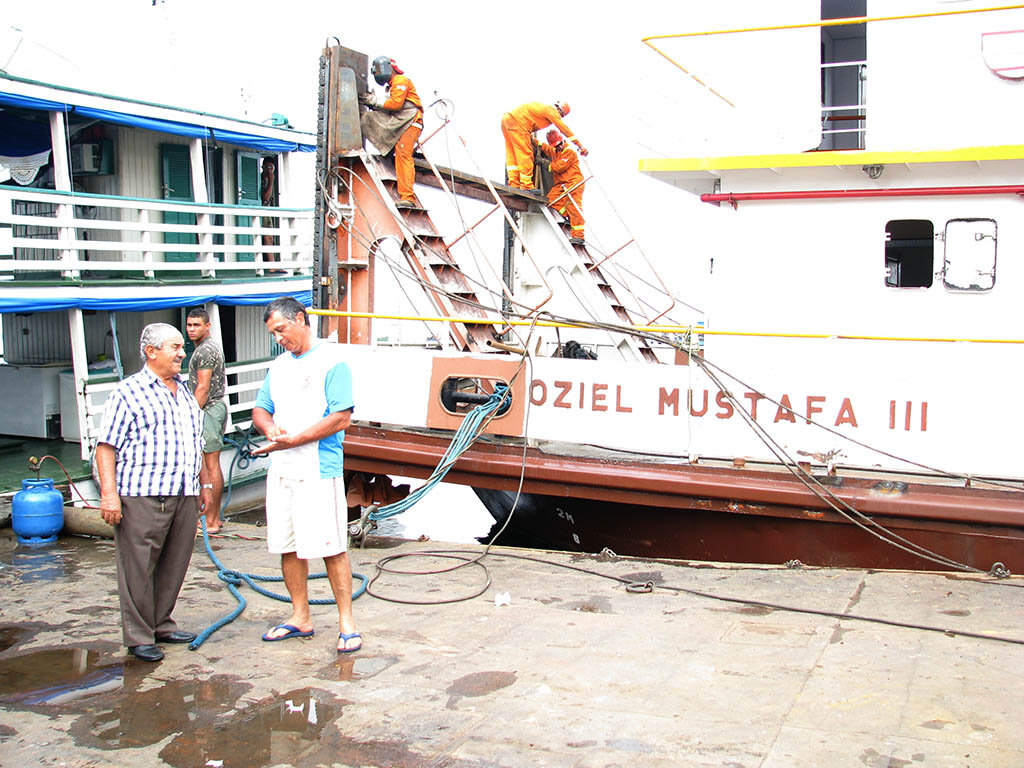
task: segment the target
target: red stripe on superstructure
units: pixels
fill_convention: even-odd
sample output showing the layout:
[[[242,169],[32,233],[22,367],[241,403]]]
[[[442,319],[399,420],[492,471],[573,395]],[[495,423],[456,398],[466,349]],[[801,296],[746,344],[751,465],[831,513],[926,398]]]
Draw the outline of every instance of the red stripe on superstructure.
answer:
[[[790,200],[799,199],[833,199],[875,197],[941,196],[976,195],[1024,194],[1024,185],[999,185],[995,186],[962,186],[836,190],[821,190],[727,193],[707,193],[700,196],[701,201],[711,203],[725,202],[734,204],[745,201]]]

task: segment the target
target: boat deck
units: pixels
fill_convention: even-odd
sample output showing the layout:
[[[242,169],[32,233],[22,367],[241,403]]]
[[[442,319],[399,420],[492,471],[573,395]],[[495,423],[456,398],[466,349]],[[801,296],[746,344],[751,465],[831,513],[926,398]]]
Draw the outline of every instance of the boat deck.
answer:
[[[363,596],[354,606],[365,647],[354,655],[336,656],[333,606],[314,607],[316,637],[264,644],[259,634],[288,616],[287,607],[241,587],[249,607],[196,651],[168,645],[166,660],[153,666],[126,659],[120,637],[111,542],[68,537],[45,549],[20,548],[7,530],[0,540],[0,580],[6,592],[0,629],[0,763],[12,765],[193,766],[319,765],[336,766],[655,766],[1019,766],[1024,764],[1024,733],[1018,725],[1024,694],[1020,644],[726,601],[694,593],[886,619],[984,635],[1024,639],[1023,579],[997,581],[944,574],[674,563],[496,548],[484,562],[493,581],[479,598],[442,605],[409,605]],[[217,577],[200,540],[175,615],[183,628],[202,630],[236,605]],[[372,587],[379,594],[406,600],[438,600],[473,594],[485,584],[482,568],[472,566],[439,576],[382,575]],[[272,575],[277,572],[258,528],[232,520],[228,530],[247,538],[217,538],[216,554],[229,568]],[[483,551],[478,547],[372,538],[369,548],[352,552],[354,570],[372,576],[383,557],[425,549]],[[411,571],[451,565],[452,560],[416,559],[393,562],[391,567]],[[656,586],[651,593],[628,592],[622,583],[561,565]],[[314,596],[329,593],[322,579],[312,586]],[[510,553],[547,561],[512,559]]]

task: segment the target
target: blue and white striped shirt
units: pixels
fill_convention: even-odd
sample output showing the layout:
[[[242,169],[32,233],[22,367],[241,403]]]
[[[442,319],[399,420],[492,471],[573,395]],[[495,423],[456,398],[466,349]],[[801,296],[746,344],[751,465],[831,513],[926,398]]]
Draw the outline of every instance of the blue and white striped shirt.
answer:
[[[99,441],[113,446],[117,452],[116,471],[117,493],[122,496],[170,496],[199,494],[199,473],[202,461],[202,412],[182,376],[176,376],[178,383],[176,396],[146,364],[140,372],[120,382],[106,401]]]

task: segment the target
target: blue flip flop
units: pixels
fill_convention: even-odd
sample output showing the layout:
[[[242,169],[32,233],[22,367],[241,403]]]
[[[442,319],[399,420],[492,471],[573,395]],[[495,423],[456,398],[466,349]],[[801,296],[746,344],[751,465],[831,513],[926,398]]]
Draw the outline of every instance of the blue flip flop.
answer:
[[[338,648],[337,653],[351,653],[359,651],[362,646],[361,639],[361,635],[358,631],[353,633],[339,633],[339,638],[346,642],[346,646],[348,641],[354,638],[360,638],[360,644],[354,648]]]
[[[262,635],[262,640],[269,642],[279,641],[296,637],[308,637],[314,635],[314,630],[302,631],[293,625],[287,624],[278,625]],[[269,633],[280,629],[284,629],[288,630],[287,634],[275,637],[269,636]]]

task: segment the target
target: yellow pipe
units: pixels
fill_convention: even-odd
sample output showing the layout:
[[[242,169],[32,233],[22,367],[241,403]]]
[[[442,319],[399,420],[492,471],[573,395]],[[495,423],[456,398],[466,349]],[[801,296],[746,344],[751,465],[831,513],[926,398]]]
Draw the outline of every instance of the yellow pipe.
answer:
[[[653,333],[692,333],[697,335],[775,338],[857,340],[916,342],[936,342],[951,343],[955,342],[997,344],[1024,344],[1024,339],[917,337],[823,333],[819,334],[801,333],[759,332],[711,330],[695,326],[675,325],[640,325],[636,326],[623,326],[622,332],[637,331]],[[482,324],[563,328],[593,328],[589,324],[551,321],[507,320],[500,318],[489,319],[462,317],[395,315],[373,313],[310,309],[308,314],[321,316],[421,322],[455,322],[465,324]]]
[[[880,21],[908,20],[922,18],[1022,9],[1024,4],[1007,5],[975,9],[965,9],[881,17],[856,17],[826,20],[796,24],[706,31],[649,36],[641,39],[646,45],[650,40],[667,39],[764,31],[775,31],[815,27],[850,25]]]
[[[943,16],[953,16],[962,14],[1014,10],[1024,8],[1022,4],[992,7],[976,9],[966,9],[882,17],[859,17],[825,20],[795,24],[760,27],[741,28],[661,35],[655,35],[642,38],[642,42],[719,98],[734,107],[734,103],[690,72],[678,62],[650,41],[659,40],[766,31],[777,31],[819,27],[850,25],[881,21],[907,20]]]

